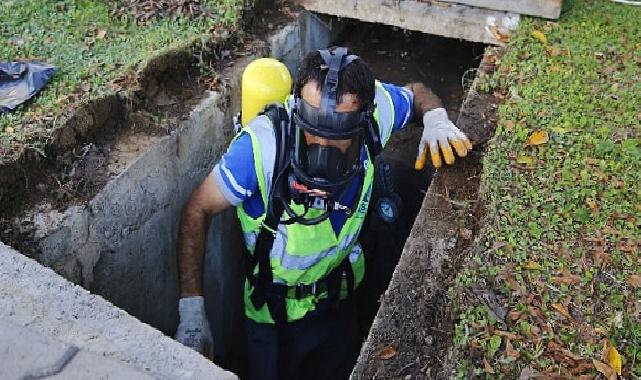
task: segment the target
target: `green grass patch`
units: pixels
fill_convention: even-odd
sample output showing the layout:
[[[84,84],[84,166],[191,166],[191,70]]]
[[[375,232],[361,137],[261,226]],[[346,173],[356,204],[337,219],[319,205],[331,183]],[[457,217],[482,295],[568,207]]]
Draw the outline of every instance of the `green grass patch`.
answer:
[[[110,87],[110,83],[132,71],[139,71],[149,59],[169,49],[176,48],[201,40],[206,43],[211,37],[211,30],[216,26],[234,26],[238,20],[243,0],[202,0],[203,6],[218,17],[190,19],[182,17],[167,19],[156,19],[143,25],[122,18],[118,19],[109,16],[115,1],[101,0],[4,0],[0,6],[0,61],[37,60],[53,64],[58,68],[57,73],[36,98],[9,114],[0,114],[0,163],[15,158],[25,146],[42,147],[50,136],[52,130],[61,125],[60,116],[64,110],[113,91]]]
[[[593,360],[615,365],[605,352],[614,346],[622,356],[623,378],[641,379],[641,259],[639,252],[641,237],[641,176],[641,7],[623,5],[604,0],[566,0],[566,10],[558,22],[527,18],[522,19],[520,30],[501,59],[496,73],[484,83],[485,88],[503,99],[498,127],[484,160],[482,188],[488,212],[483,237],[484,252],[470,259],[450,293],[461,306],[460,319],[455,330],[455,343],[468,359],[459,366],[458,376],[465,379],[471,372],[476,378],[512,379],[530,370],[561,378],[592,378],[598,373]],[[479,305],[478,299],[467,299],[463,290],[468,286],[496,293],[501,305]],[[550,140],[540,145],[528,145],[528,138],[536,131],[546,131]],[[507,313],[504,319],[496,318],[496,311]]]

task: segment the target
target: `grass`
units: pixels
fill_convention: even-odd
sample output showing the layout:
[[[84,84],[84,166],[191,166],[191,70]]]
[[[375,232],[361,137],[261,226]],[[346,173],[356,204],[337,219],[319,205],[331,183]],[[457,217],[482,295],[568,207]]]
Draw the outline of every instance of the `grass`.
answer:
[[[641,237],[641,139],[641,7],[627,6],[603,0],[566,0],[564,13],[558,22],[523,17],[520,31],[512,40],[495,73],[484,81],[485,90],[493,92],[503,100],[499,110],[499,124],[484,161],[482,193],[487,206],[487,218],[478,253],[470,259],[449,293],[460,309],[460,317],[455,329],[455,343],[461,353],[458,378],[513,379],[528,373],[538,373],[553,378],[593,378],[600,373],[611,376],[617,365],[615,350],[621,355],[623,379],[641,379],[641,258],[638,253]],[[471,295],[470,289],[498,296],[498,303],[484,302]],[[527,144],[534,132],[546,134],[550,140],[539,145]]]
[[[158,19],[143,25],[128,20],[111,18],[110,13],[115,0],[4,0],[0,6],[0,60],[38,60],[53,64],[58,68],[57,73],[37,97],[10,114],[0,114],[0,164],[15,159],[26,145],[41,149],[50,137],[53,130],[64,122],[64,111],[89,100],[114,91],[113,81],[131,72],[140,70],[149,59],[169,49],[179,47],[199,40],[206,41],[210,38],[212,27],[235,25],[243,4],[242,0],[203,0],[203,5],[216,13],[219,17],[190,20],[186,18]]]

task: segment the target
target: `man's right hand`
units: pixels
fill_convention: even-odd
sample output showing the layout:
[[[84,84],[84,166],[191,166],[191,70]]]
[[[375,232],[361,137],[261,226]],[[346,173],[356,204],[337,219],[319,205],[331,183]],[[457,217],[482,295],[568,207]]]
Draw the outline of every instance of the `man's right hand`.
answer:
[[[197,351],[208,358],[213,359],[213,339],[210,327],[206,316],[204,300],[202,296],[183,297],[179,301],[179,315],[180,321],[175,338],[180,343]]]

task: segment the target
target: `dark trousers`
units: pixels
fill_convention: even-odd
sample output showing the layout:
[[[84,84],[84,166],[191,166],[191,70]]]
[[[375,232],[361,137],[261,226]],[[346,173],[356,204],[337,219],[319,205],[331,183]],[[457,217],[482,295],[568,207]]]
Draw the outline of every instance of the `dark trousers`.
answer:
[[[279,380],[348,379],[359,353],[361,343],[356,313],[353,302],[345,302],[337,310],[329,310],[321,315],[307,316],[301,320],[284,324],[278,327],[272,324],[260,324],[248,319],[246,321],[248,344],[248,380]]]

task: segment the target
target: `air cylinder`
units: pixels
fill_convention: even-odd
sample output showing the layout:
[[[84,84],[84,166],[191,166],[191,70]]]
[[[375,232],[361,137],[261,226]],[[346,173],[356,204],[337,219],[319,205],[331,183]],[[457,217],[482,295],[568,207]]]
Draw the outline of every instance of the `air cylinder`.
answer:
[[[242,104],[241,121],[242,126],[245,126],[263,110],[266,105],[276,103],[283,103],[291,91],[292,85],[292,79],[289,71],[285,65],[276,59],[270,58],[261,58],[253,61],[244,70],[242,78],[241,99]]]

